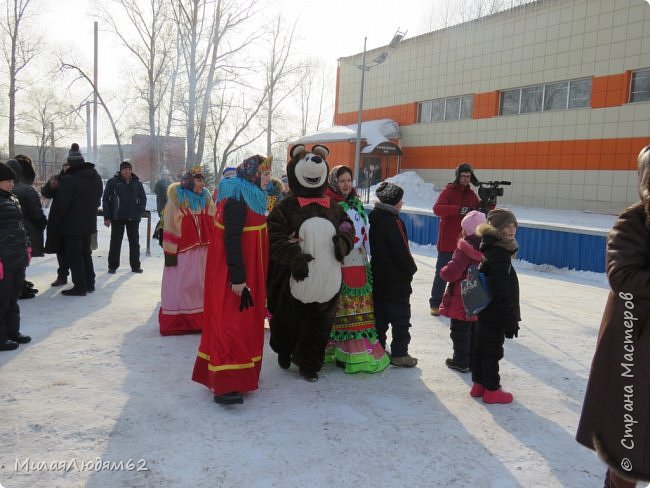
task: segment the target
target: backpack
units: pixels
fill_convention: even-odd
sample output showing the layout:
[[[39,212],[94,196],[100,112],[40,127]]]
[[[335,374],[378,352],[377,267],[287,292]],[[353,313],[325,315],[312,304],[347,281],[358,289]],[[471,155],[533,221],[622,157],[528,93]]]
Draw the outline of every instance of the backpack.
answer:
[[[489,290],[486,278],[484,274],[480,273],[476,265],[470,265],[467,270],[467,276],[460,282],[462,299],[467,315],[470,316],[475,315],[486,308],[492,299],[492,295]]]

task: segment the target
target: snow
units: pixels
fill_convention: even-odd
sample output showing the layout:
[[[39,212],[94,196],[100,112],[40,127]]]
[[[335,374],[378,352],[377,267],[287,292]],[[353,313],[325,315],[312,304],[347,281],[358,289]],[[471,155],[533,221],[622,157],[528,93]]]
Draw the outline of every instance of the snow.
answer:
[[[370,153],[376,146],[382,142],[386,142],[394,138],[399,138],[399,125],[395,122],[389,119],[379,119],[377,120],[362,122],[361,131],[361,138],[366,140],[367,145],[360,151],[363,153]],[[350,141],[356,140],[357,124],[346,126],[334,126],[302,137],[291,142],[291,144],[305,144]]]
[[[447,318],[429,316],[428,298],[435,265],[435,247],[412,245],[419,269],[413,284],[411,354],[420,359],[416,369],[390,368],[376,375],[346,375],[336,367],[326,365],[317,384],[302,380],[293,366],[288,372],[277,367],[275,355],[266,346],[259,390],[246,396],[244,406],[225,407],[215,404],[208,389],[190,380],[200,336],[161,337],[158,333],[157,316],[163,260],[158,243],[152,243],[152,256],[142,257],[143,275],[129,272],[127,241],[123,243],[121,268],[113,275],[107,273],[108,229],[99,224],[99,249],[92,254],[97,275],[96,292],[85,297],[66,297],[48,284],[56,277],[56,256],[35,258],[27,274],[41,291],[34,299],[21,301],[22,331],[34,339],[16,351],[0,353],[0,401],[4,425],[0,432],[0,487],[154,487],[393,486],[515,487],[526,486],[587,488],[600,485],[605,468],[594,453],[576,443],[574,438],[602,311],[609,290],[604,274],[570,271],[515,262],[521,284],[522,322],[518,340],[507,341],[501,368],[503,387],[515,394],[513,405],[486,405],[468,395],[471,377],[447,369],[443,362],[452,352]],[[516,209],[517,217],[569,223],[574,216],[540,209]],[[405,194],[421,194],[432,192],[425,184],[421,190],[409,184]],[[605,226],[609,215],[592,224]],[[147,226],[141,225],[142,244]]]

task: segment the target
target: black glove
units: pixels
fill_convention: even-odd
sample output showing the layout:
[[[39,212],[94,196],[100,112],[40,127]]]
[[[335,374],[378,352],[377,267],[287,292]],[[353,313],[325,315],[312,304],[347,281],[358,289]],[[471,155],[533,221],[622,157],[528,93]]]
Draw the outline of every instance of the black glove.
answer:
[[[513,339],[514,337],[518,337],[518,332],[519,328],[518,321],[517,323],[516,321],[511,324],[506,325],[505,328],[504,333],[505,331],[505,337],[509,339]]]
[[[309,272],[308,263],[314,259],[310,254],[302,253],[291,260],[289,265],[292,277],[297,281],[302,281],[308,276]]]
[[[177,255],[175,254],[164,254],[164,264],[166,267],[170,267],[177,266]]]
[[[253,303],[252,296],[248,287],[245,287],[242,292],[241,297],[239,309],[240,313],[241,312],[246,309],[253,306]]]
[[[464,216],[465,215],[472,209],[469,207],[461,207],[459,211],[459,214]]]
[[[346,241],[346,237],[340,234],[335,234],[332,238],[334,245],[334,251],[335,257],[339,262],[343,262],[346,255],[349,254],[350,250],[348,242]]]

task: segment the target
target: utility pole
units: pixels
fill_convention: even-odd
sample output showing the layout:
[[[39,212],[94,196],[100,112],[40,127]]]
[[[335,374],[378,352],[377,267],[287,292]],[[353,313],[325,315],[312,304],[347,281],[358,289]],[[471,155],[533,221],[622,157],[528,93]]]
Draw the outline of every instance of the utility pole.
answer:
[[[93,142],[92,140],[93,148],[93,163],[97,165],[97,158],[98,154],[97,145],[97,130],[98,108],[98,23],[96,20],[94,23],[94,77],[93,84],[94,82],[93,105]]]

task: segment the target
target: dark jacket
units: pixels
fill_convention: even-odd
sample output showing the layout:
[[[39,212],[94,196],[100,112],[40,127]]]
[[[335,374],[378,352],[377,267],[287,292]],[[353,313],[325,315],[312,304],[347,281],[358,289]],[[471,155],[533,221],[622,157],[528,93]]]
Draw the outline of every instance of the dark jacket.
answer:
[[[24,169],[20,162],[15,160],[10,160],[6,163],[16,172],[17,177],[14,186],[13,193],[18,199],[22,213],[24,226],[29,238],[32,249],[32,256],[44,256],[43,250],[44,246],[43,232],[47,224],[47,220],[43,212],[40,197],[35,189],[26,180],[24,176]]]
[[[156,194],[157,212],[160,213],[163,211],[167,202],[167,190],[172,181],[168,178],[162,178],[157,181],[154,187],[154,193]]]
[[[381,203],[376,203],[374,208],[369,215],[369,221],[370,225],[369,234],[373,280],[373,293],[374,299],[392,302],[409,302],[412,291],[411,285],[412,279],[417,270],[417,267],[409,249],[407,232],[404,224],[399,216],[399,212],[395,207]]]
[[[94,168],[94,164],[85,162],[71,166],[60,180],[56,190],[50,210],[46,248],[46,252],[56,252],[61,250],[59,237],[63,235],[89,235],[97,231],[97,210],[101,201],[102,189],[102,179]]]
[[[481,324],[488,324],[501,329],[506,333],[518,330],[518,323],[521,319],[519,299],[519,286],[517,274],[512,264],[512,259],[516,251],[516,241],[503,241],[495,228],[488,224],[482,224],[477,229],[477,233],[481,238],[480,250],[484,256],[480,268],[481,272],[486,276],[488,287],[493,297],[488,306],[478,314]]]
[[[118,171],[107,183],[104,192],[102,200],[103,213],[105,219],[120,221],[139,221],[146,209],[146,195],[142,184],[136,174],[132,174],[130,179],[126,182],[122,177]]]
[[[612,228],[607,241],[606,270],[611,289],[602,318],[576,439],[588,448],[597,450],[601,458],[615,471],[626,478],[650,481],[650,225],[643,204],[639,203],[623,211]]]
[[[22,216],[18,200],[13,194],[0,189],[0,259],[6,269],[19,269],[27,266],[27,248],[29,243],[25,229],[24,229]]]
[[[434,214],[440,218],[437,246],[438,252],[453,252],[456,247],[456,243],[461,236],[461,221],[464,216],[460,214],[461,208],[466,207],[470,210],[478,210],[480,203],[476,193],[468,186],[464,186],[453,183],[449,183],[442,191],[433,207]]]
[[[480,239],[477,235],[472,235],[459,240],[451,259],[440,271],[440,277],[449,284],[444,293],[440,309],[441,315],[454,319],[465,321],[476,321],[478,316],[468,316],[465,309],[461,293],[461,287],[460,283],[467,275],[467,270],[470,265],[479,265],[482,260],[483,254],[477,249],[480,243]]]

